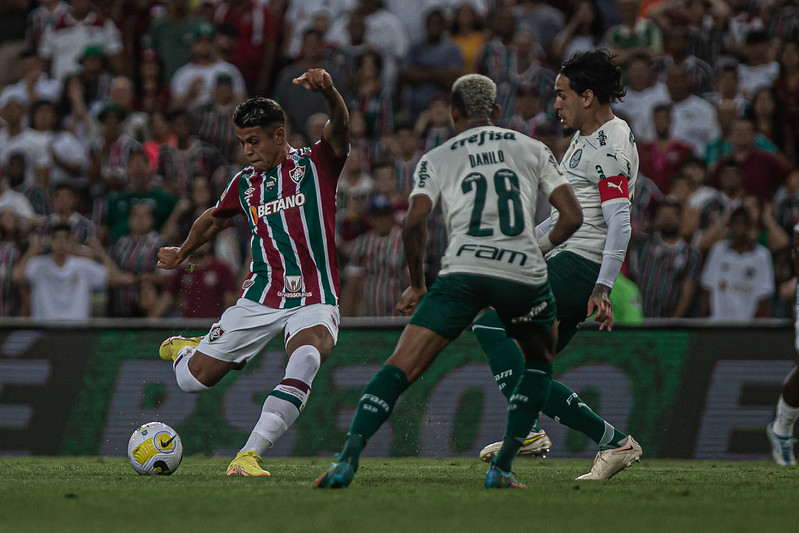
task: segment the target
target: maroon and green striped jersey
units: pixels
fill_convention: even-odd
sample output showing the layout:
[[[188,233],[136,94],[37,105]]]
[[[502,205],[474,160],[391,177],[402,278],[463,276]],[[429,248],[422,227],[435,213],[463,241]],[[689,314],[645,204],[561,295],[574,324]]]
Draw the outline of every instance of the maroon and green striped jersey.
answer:
[[[290,308],[318,303],[338,305],[340,289],[335,240],[335,204],[337,180],[346,158],[337,156],[324,138],[309,148],[291,149],[287,156],[279,166],[263,172],[248,166],[235,176],[224,191],[213,212],[214,217],[229,218],[243,212],[252,232],[251,244],[252,254],[251,273],[243,284],[241,296],[273,308]]]

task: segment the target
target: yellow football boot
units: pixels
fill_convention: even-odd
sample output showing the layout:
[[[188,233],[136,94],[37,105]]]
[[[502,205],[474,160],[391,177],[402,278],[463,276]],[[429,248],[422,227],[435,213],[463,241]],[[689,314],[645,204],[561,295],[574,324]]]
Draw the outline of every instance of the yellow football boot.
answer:
[[[271,476],[271,473],[261,468],[259,464],[260,456],[253,450],[247,450],[238,453],[228,466],[226,474],[229,476],[249,476],[260,477]]]
[[[161,359],[168,361],[174,361],[177,357],[179,353],[183,348],[191,346],[197,346],[204,336],[194,337],[172,336],[161,343],[159,350],[159,355]]]

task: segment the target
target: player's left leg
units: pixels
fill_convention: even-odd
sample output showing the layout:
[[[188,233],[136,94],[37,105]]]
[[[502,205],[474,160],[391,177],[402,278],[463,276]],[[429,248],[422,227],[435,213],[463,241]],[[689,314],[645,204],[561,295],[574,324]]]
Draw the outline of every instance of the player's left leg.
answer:
[[[328,358],[337,340],[339,319],[338,308],[324,304],[317,304],[285,311],[289,315],[286,321],[285,333],[288,358],[284,377],[267,397],[262,408],[262,412],[247,441],[229,467],[228,475],[241,474],[248,475],[237,462],[240,456],[244,456],[251,451],[259,456],[264,454],[296,421],[308,400],[314,379],[322,362]]]
[[[777,464],[783,466],[790,466],[796,464],[794,449],[794,427],[799,415],[799,366],[795,366],[786,378],[777,406],[775,419],[767,426],[767,433],[772,449],[772,456]],[[797,340],[799,345],[799,334]]]

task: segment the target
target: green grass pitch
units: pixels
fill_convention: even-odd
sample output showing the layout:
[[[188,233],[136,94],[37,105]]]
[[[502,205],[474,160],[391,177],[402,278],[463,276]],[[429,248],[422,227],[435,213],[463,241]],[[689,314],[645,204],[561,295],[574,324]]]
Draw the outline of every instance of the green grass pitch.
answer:
[[[574,478],[590,469],[590,460],[517,459],[514,467],[518,478],[529,486],[526,490],[487,491],[482,486],[487,465],[476,459],[421,459],[417,458],[365,459],[352,486],[345,490],[314,490],[311,482],[328,467],[330,461],[316,458],[267,459],[261,463],[274,474],[269,478],[224,477],[227,459],[187,457],[176,474],[166,477],[138,476],[123,458],[53,458],[0,458],[0,532],[51,531],[111,532],[124,531],[286,532],[295,531],[422,532],[433,531],[586,532],[725,531],[796,531],[799,520],[799,469],[778,467],[768,462],[716,462],[645,460],[605,482],[577,482]]]

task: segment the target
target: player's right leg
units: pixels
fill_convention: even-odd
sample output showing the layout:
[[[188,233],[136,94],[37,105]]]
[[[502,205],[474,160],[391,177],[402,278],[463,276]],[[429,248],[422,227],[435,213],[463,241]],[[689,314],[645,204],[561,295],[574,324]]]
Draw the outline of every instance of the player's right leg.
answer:
[[[365,388],[360,399],[343,448],[330,468],[313,483],[316,488],[343,488],[350,484],[358,468],[360,456],[369,439],[390,416],[399,397],[427,368],[441,351],[469,325],[477,313],[485,304],[458,275],[439,276],[421,302],[403,332],[392,355]]]
[[[778,465],[785,466],[791,466],[796,464],[794,449],[794,427],[799,415],[799,366],[795,366],[787,377],[783,385],[782,393],[778,401],[775,420],[767,426],[767,433],[771,445],[773,458]],[[799,333],[796,340],[799,345]]]
[[[392,355],[365,388],[360,399],[343,448],[337,459],[324,474],[315,480],[314,488],[345,488],[350,484],[359,466],[359,458],[368,441],[389,418],[399,397],[432,362],[438,354],[449,344],[450,340],[426,328],[409,323],[404,330]]]
[[[506,431],[501,446],[491,461],[491,466],[486,476],[485,488],[520,488],[524,486],[515,480],[511,472],[512,463],[530,431],[535,425],[549,395],[551,385],[557,337],[556,318],[556,304],[548,283],[535,286],[527,286],[493,281],[488,290],[497,296],[496,309],[508,333],[516,339],[524,356],[524,365],[509,400]]]

